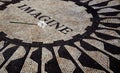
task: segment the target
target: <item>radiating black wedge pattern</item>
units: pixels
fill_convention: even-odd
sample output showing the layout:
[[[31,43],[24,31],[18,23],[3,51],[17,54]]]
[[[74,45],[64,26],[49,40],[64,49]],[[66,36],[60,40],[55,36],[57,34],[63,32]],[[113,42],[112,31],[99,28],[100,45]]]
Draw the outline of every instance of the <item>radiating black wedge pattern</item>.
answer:
[[[15,73],[13,72],[18,73],[21,71],[21,70],[27,56],[30,50],[30,48],[29,47],[25,47],[26,53],[22,58],[17,59],[13,60],[6,66],[6,71],[7,69],[8,73]]]
[[[38,62],[38,73],[42,72],[41,71],[41,64],[42,52],[42,43],[38,43],[34,42],[33,45],[37,45],[38,49],[31,53],[33,54],[29,57],[36,62],[37,64]]]
[[[24,65],[26,65],[26,61],[29,59],[37,64],[37,69],[35,73],[41,73],[45,72],[50,73],[65,73],[64,68],[68,68],[69,67],[62,67],[63,63],[66,66],[67,64],[71,64],[72,67],[73,65],[73,69],[69,71],[75,73],[87,73],[88,71],[92,73],[94,73],[96,70],[96,73],[120,73],[120,25],[120,4],[116,4],[110,5],[115,2],[113,1],[115,0],[102,0],[97,3],[98,2],[93,2],[97,0],[61,0],[66,2],[70,1],[75,3],[76,5],[85,7],[87,12],[92,14],[93,18],[90,19],[92,23],[92,26],[88,26],[86,29],[86,32],[82,34],[77,34],[71,39],[67,41],[61,40],[55,41],[54,43],[50,43],[46,44],[42,43],[42,41],[38,42],[28,43],[21,41],[23,40],[16,39],[12,39],[6,36],[8,35],[1,31],[0,32],[0,72],[17,73],[23,72]],[[4,10],[6,6],[13,2],[2,2],[4,3],[1,7],[0,5],[0,10]],[[46,56],[47,55],[51,55],[52,57],[44,63],[44,59]],[[60,61],[59,62],[59,58],[61,61],[61,59],[65,62],[67,59],[68,63],[64,63]],[[37,48],[37,49],[31,52],[31,48]],[[46,53],[43,51],[46,50],[51,53]],[[21,48],[22,52],[18,52]],[[58,47],[58,51],[57,49],[53,47]],[[30,70],[26,71],[29,72],[29,71]],[[75,50],[77,51],[72,51]],[[78,54],[77,52],[78,50]],[[30,57],[29,55],[30,53]]]
[[[45,66],[45,71],[49,73],[57,73],[55,72],[59,73],[62,73],[57,61],[57,59],[55,53],[53,49],[54,48],[50,46],[46,46],[46,47],[52,54],[53,58],[46,63]]]
[[[60,56],[61,57],[72,61],[76,67],[76,69],[72,72],[75,73],[83,73],[83,72],[79,67],[77,63],[75,61],[70,54],[66,49],[64,46],[61,46],[59,50],[58,51],[58,52]]]

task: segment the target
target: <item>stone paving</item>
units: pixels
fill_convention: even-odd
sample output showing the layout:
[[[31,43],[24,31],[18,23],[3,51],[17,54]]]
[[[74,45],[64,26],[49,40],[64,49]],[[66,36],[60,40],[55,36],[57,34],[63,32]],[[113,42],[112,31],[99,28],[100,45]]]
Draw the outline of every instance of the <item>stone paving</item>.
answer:
[[[120,73],[120,0],[0,0],[0,73]],[[44,21],[47,25],[46,27],[42,28],[37,25],[37,23],[41,21]]]

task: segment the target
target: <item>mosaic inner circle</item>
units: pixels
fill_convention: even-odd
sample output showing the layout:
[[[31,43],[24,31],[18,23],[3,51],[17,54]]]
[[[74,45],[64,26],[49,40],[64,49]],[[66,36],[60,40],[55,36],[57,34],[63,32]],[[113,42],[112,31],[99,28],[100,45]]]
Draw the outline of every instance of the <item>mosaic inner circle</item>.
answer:
[[[2,27],[1,30],[6,33],[7,33],[8,37],[13,38],[19,38],[19,39],[24,41],[30,43],[34,41],[39,42],[49,43],[53,43],[54,41],[61,40],[67,40],[72,39],[72,37],[78,34],[83,34],[86,32],[86,28],[89,26],[92,26],[92,21],[91,23],[90,18],[93,18],[91,14],[87,12],[87,8],[86,8],[83,6],[79,6],[75,4],[76,3],[70,1],[68,2],[63,1],[59,0],[51,0],[53,1],[45,0],[36,0],[34,1],[23,1],[19,3],[12,5],[12,4],[8,6],[8,8],[1,12],[0,15],[0,16],[5,15],[4,17],[5,18],[0,18],[1,20],[3,19],[3,22],[0,24],[6,24],[4,25],[0,25]],[[43,28],[40,28],[38,25],[37,27],[37,22],[41,20],[44,21],[48,24],[47,27]],[[42,4],[37,5],[35,4],[37,2],[38,4],[38,2]],[[10,23],[12,22],[17,22],[15,23]]]

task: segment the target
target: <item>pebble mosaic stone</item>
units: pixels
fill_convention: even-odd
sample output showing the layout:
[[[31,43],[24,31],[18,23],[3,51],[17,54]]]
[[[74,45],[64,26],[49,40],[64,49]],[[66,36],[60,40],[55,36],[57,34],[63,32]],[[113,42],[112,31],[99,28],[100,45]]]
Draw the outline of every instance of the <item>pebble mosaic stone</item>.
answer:
[[[120,73],[120,1],[118,0],[0,0],[0,73]],[[44,28],[40,28],[38,24],[39,21],[43,21],[46,25]]]

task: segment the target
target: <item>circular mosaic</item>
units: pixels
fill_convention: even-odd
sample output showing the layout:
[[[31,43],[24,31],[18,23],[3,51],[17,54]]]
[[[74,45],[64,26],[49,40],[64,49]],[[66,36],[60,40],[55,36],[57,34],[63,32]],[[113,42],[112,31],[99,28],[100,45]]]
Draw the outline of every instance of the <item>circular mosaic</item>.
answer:
[[[95,0],[51,0],[53,1],[45,0],[9,0],[0,0],[0,73],[28,73],[26,72],[35,73],[118,73],[120,72],[119,67],[120,69],[120,35],[120,2],[116,0],[99,0],[101,1]],[[48,25],[44,28],[42,28],[37,25],[38,20],[39,21],[43,21]]]

